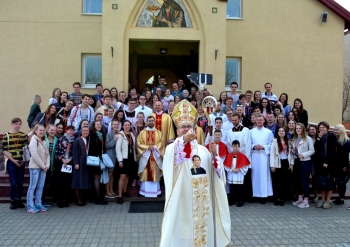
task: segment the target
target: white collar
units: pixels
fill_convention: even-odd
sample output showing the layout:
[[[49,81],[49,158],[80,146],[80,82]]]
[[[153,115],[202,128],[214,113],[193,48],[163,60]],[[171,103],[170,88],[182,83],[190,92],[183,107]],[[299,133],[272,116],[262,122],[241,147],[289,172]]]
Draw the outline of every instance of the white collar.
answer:
[[[161,115],[163,112],[164,111],[156,112],[158,111],[154,112],[158,115]]]

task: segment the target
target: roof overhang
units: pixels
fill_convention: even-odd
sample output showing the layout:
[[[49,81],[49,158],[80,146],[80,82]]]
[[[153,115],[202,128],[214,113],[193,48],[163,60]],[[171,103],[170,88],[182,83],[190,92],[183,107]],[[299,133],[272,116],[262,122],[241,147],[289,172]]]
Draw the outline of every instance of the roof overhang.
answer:
[[[344,35],[348,34],[350,30],[350,12],[338,3],[333,0],[318,0],[319,2],[323,4],[344,20],[344,30],[349,30],[349,31],[343,33],[346,34]]]

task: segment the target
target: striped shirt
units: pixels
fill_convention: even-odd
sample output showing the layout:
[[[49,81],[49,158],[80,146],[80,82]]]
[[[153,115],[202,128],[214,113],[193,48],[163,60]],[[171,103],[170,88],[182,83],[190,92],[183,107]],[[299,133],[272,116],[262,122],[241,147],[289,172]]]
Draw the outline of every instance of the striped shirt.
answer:
[[[81,104],[81,98],[83,94],[81,93],[76,94],[74,91],[73,93],[69,94],[69,97],[68,98],[73,100],[74,102],[74,106],[76,106],[80,104]]]
[[[3,145],[3,151],[5,151],[9,152],[14,159],[18,159],[22,160],[23,151],[23,147],[28,144],[27,137],[23,132],[14,133],[10,133],[8,132],[6,133],[5,133],[2,141]]]

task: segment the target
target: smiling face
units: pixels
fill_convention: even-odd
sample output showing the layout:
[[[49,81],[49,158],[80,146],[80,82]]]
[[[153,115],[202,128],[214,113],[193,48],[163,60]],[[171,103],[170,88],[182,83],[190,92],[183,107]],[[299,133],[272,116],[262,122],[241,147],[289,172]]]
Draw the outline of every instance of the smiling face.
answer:
[[[49,127],[48,132],[49,136],[53,137],[54,135],[55,137],[57,129],[56,126],[50,126],[50,129]]]
[[[284,128],[279,128],[278,132],[278,136],[282,138],[284,137],[286,133],[285,132]]]

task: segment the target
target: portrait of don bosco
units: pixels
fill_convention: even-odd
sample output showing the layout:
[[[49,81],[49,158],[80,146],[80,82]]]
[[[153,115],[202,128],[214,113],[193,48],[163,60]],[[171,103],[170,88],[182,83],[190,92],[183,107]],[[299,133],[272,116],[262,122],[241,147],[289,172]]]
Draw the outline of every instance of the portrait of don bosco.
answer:
[[[176,2],[173,0],[158,0],[161,6],[157,16],[153,15],[150,15],[151,20],[152,18],[153,24],[152,22],[152,27],[166,27],[181,28],[185,28],[186,26],[186,21],[184,15],[184,11],[180,5]],[[147,10],[149,10],[148,8],[156,7],[160,8],[157,6],[148,6]]]

